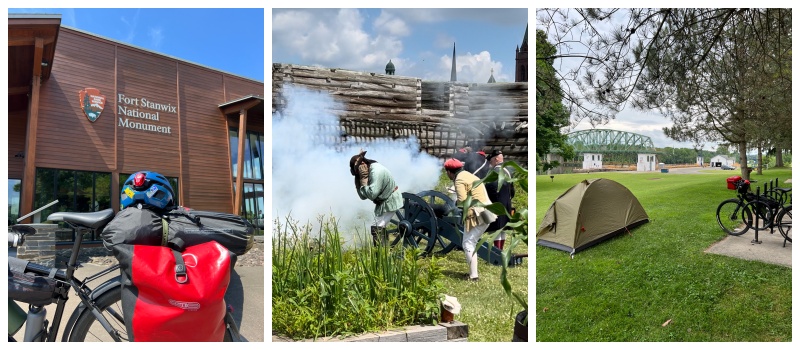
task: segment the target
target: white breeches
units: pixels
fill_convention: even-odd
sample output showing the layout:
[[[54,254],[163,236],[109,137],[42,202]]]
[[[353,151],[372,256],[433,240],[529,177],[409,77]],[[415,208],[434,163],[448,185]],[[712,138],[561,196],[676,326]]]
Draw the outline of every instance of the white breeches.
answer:
[[[395,213],[394,211],[389,211],[391,212],[384,213],[383,215],[375,217],[374,225],[372,226],[384,227],[390,222]]]

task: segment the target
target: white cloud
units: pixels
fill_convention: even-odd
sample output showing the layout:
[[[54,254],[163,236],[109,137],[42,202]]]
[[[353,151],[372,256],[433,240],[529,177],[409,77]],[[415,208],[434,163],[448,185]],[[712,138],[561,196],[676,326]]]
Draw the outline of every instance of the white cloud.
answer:
[[[78,26],[77,21],[77,17],[76,17],[74,9],[63,9],[62,16],[62,24],[65,24],[69,26],[76,27]]]
[[[404,21],[400,19],[385,11],[382,11],[379,17],[373,22],[373,26],[375,27],[378,32],[386,33],[393,36],[406,36],[410,34],[410,30]]]
[[[439,9],[398,9],[384,10],[393,14],[410,22],[416,22],[429,23],[455,19],[458,20],[466,20],[474,22],[478,22],[517,26],[528,21],[528,8],[516,9],[491,9],[471,8],[463,9],[441,8]]]
[[[452,48],[456,40],[453,36],[448,34],[442,33],[437,33],[434,40],[434,46],[437,48],[445,49],[450,48]]]
[[[355,9],[325,9],[321,10],[307,9],[282,10],[274,9],[273,13],[272,32],[274,62],[285,63],[294,63],[298,61],[317,66],[383,73],[390,58],[395,66],[397,75],[442,81],[449,81],[452,57],[441,57],[442,52],[450,54],[455,38],[443,32],[427,33],[420,38],[412,36],[415,27],[413,23],[443,19],[454,13],[452,9],[436,10],[389,9],[381,11],[379,15],[367,18],[368,14]],[[459,55],[457,59],[458,81],[483,83],[487,82],[493,69],[495,80],[501,82],[514,82],[514,72],[505,73],[503,64],[493,60],[489,51],[484,51],[477,54],[468,53]],[[433,50],[437,52],[425,51],[404,52],[406,46],[419,50]],[[464,14],[456,11],[457,18],[464,18]],[[478,13],[473,8],[466,13]],[[403,40],[415,40],[407,44]]]
[[[131,44],[133,45],[137,30],[138,18],[141,10],[137,9],[134,15],[132,20],[130,21],[124,17],[120,18],[121,22],[127,26],[127,34],[124,42]]]
[[[513,81],[513,77],[510,77],[502,71],[503,66],[501,62],[492,61],[490,52],[483,51],[477,54],[468,53],[463,55],[456,55],[456,61],[457,81],[461,82],[480,83],[486,83],[489,79],[490,75],[494,74],[495,80],[499,82],[505,81],[506,82]],[[439,58],[438,70],[434,73],[430,73],[422,78],[433,80],[442,81],[449,81],[452,64],[452,56],[446,55]]]
[[[158,27],[154,27],[156,28],[150,28],[148,32],[148,35],[151,41],[152,46],[154,49],[158,49],[161,47],[161,43],[163,42],[164,37],[162,28]]]
[[[303,61],[313,62],[314,65],[366,71],[382,72],[390,58],[398,57],[403,47],[402,42],[396,34],[404,31],[402,21],[385,17],[376,21],[381,34],[373,36],[363,29],[364,18],[357,9],[342,9],[334,11],[297,10],[273,12],[273,52],[288,51],[300,56]]]
[[[663,127],[670,127],[674,124],[670,119],[657,112],[639,111],[627,104],[617,115],[606,124],[597,126],[596,129],[610,129],[640,134],[650,137],[656,148],[671,147],[693,148],[693,144],[689,142],[681,142],[671,139],[663,133]],[[578,55],[585,54],[590,49],[578,41],[587,39],[584,32],[586,28],[578,26],[573,29],[571,35],[561,39],[569,43],[558,47],[560,51],[559,54],[574,54]],[[621,11],[607,21],[593,23],[593,28],[607,36],[614,28],[626,25],[625,11]],[[584,61],[580,58],[563,58],[555,60],[554,67],[564,74],[579,69]],[[592,128],[588,121],[583,120],[570,131],[585,130]],[[717,142],[705,142],[704,149],[713,149],[717,148]],[[573,81],[567,80],[561,83],[572,87],[572,91],[578,91]],[[569,9],[570,20],[579,20],[577,12]],[[558,40],[553,36],[555,32],[551,31],[551,36],[548,40],[553,44]],[[591,107],[591,103],[587,103],[587,107]],[[538,26],[537,29],[547,29]]]

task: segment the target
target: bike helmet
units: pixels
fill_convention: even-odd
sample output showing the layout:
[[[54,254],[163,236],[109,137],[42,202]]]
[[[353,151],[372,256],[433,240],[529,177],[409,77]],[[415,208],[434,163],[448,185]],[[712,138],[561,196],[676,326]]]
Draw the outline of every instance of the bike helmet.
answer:
[[[174,191],[169,182],[164,176],[158,173],[149,171],[141,171],[131,175],[123,184],[121,194],[121,204],[123,209],[128,207],[137,203],[147,206],[163,209],[173,205],[174,203]]]

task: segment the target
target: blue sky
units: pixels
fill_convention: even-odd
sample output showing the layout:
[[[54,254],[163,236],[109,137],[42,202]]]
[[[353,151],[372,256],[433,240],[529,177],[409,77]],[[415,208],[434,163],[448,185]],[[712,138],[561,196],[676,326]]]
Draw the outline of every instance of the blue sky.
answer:
[[[384,73],[387,62],[391,59],[396,68],[396,75],[417,77],[429,80],[449,81],[453,48],[455,42],[458,81],[486,83],[494,70],[494,77],[499,82],[513,82],[515,73],[515,50],[522,42],[528,20],[528,9],[350,9],[271,9],[272,45],[272,62],[329,67],[360,71]]]
[[[91,9],[78,8],[73,9],[9,8],[8,13],[38,13],[61,14],[61,24],[131,45],[255,80],[263,82],[265,62],[264,45],[264,19],[265,12],[264,8],[248,9]]]

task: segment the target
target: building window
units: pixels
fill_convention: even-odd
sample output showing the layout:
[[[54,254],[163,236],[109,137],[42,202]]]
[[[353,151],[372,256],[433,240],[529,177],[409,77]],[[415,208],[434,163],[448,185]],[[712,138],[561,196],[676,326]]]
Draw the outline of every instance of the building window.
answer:
[[[245,182],[243,185],[244,191],[243,195],[242,216],[253,224],[258,229],[263,229],[264,222],[264,186],[260,183],[251,183]],[[234,181],[234,191],[236,186]]]
[[[246,136],[243,159],[243,179],[263,180],[263,175],[264,167],[263,160],[264,138],[263,133],[247,132]],[[229,135],[231,155],[232,173],[234,179],[238,177],[238,143],[239,145],[238,129],[230,128]]]
[[[41,218],[46,219],[52,212],[94,212],[110,208],[111,182],[111,174],[109,173],[37,168],[34,195],[34,210],[50,203],[55,200],[59,202],[41,212]],[[65,223],[60,223],[61,228],[56,235],[56,242],[74,242],[74,233]],[[93,234],[89,232],[83,239],[89,241],[100,241],[99,231]]]
[[[8,224],[12,225],[16,224],[16,220],[20,215],[19,211],[20,211],[21,184],[21,179],[8,179]]]
[[[241,207],[241,215],[251,222],[259,229],[263,229],[264,207],[264,192],[263,188],[264,170],[263,156],[264,152],[264,138],[263,133],[253,132],[247,132],[244,145],[243,166],[243,193]],[[229,134],[233,180],[234,198],[236,197],[236,180],[238,176],[238,146],[239,142],[238,129],[230,128]]]
[[[175,177],[166,177],[169,182],[175,193],[173,199],[175,205],[180,205],[179,197],[179,181],[178,183],[179,178]],[[123,174],[121,173],[119,178],[120,192],[124,186],[125,181],[129,178],[131,174]]]

